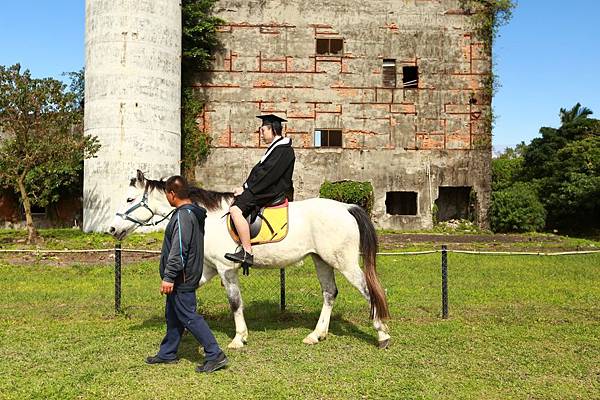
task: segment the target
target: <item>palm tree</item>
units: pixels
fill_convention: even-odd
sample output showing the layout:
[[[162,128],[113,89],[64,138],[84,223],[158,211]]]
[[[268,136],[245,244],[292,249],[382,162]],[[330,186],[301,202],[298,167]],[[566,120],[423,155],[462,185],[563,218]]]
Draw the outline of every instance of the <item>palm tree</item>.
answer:
[[[592,110],[586,107],[582,107],[579,101],[574,107],[569,110],[562,108],[560,110],[559,117],[560,115],[561,125],[565,125],[565,124],[579,121],[583,119],[586,119],[589,115],[593,114]]]

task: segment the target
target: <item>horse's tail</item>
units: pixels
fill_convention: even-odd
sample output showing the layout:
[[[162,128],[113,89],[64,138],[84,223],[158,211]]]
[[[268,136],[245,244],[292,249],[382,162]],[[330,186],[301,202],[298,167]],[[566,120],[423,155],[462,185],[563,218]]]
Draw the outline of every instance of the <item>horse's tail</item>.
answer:
[[[363,258],[366,283],[369,292],[371,307],[370,316],[372,320],[376,310],[378,318],[385,320],[390,318],[389,310],[385,292],[377,275],[376,268],[376,254],[378,250],[378,242],[374,226],[370,218],[363,208],[359,206],[352,206],[347,210],[356,220],[359,228],[360,240],[360,249]]]

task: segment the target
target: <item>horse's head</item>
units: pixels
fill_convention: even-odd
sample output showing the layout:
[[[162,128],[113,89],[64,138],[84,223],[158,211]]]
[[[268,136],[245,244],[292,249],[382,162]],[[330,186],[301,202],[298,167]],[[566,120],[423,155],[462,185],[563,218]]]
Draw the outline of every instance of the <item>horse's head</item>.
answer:
[[[125,200],[126,202],[118,211],[108,231],[112,235],[117,239],[121,240],[140,226],[153,226],[161,222],[169,216],[173,209],[169,204],[165,196],[164,189],[164,181],[157,181],[146,179],[142,171],[138,170],[136,177],[132,178],[128,187]],[[158,220],[153,220],[154,215],[164,217]]]

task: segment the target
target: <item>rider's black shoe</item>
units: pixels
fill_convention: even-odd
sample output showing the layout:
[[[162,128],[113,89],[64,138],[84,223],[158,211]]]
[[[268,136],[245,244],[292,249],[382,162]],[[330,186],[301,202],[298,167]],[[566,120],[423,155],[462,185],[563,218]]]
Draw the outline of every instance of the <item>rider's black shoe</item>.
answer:
[[[253,265],[253,255],[249,253],[247,253],[242,247],[242,249],[235,253],[226,253],[224,256],[226,259],[237,263],[244,263],[249,265],[249,266]]]

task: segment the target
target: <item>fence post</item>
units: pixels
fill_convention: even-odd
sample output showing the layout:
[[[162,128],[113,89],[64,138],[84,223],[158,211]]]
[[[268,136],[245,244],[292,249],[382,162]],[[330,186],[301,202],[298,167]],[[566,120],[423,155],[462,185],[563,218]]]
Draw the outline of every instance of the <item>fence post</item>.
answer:
[[[117,242],[115,245],[115,312],[119,313],[121,310],[121,253],[122,255],[121,247],[121,243]]]
[[[447,245],[442,245],[442,252],[441,250],[442,258],[441,272],[442,276],[442,318],[447,320],[448,316],[448,278],[447,273],[448,275],[447,266]]]
[[[281,267],[280,272],[280,311],[285,311],[286,305],[286,300],[285,269]]]

